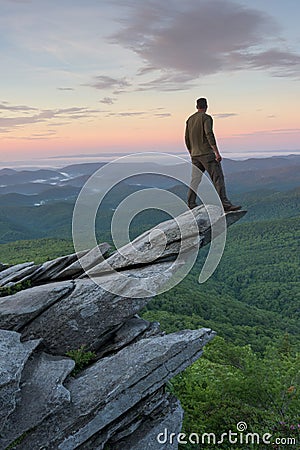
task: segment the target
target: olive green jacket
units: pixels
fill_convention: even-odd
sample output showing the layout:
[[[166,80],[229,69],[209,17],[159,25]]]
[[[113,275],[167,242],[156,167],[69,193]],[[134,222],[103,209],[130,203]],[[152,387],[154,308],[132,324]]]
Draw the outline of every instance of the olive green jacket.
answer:
[[[213,154],[212,145],[216,145],[216,140],[213,131],[213,120],[211,116],[203,112],[198,111],[189,117],[186,123],[185,137],[185,141],[187,148],[192,156],[200,156],[204,155]]]

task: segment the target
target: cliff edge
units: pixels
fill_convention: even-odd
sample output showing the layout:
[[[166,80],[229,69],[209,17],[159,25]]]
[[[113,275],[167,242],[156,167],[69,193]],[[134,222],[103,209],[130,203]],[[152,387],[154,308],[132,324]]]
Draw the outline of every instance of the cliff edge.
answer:
[[[165,335],[157,323],[150,323],[140,318],[137,313],[174,278],[190,257],[190,251],[211,241],[212,226],[222,219],[222,212],[217,206],[199,206],[142,234],[131,243],[112,253],[108,244],[103,243],[92,249],[69,255],[38,265],[32,262],[10,266],[0,263],[0,288],[3,296],[0,299],[0,449],[45,449],[124,450],[159,450],[163,446],[157,440],[157,435],[167,429],[172,433],[180,433],[183,414],[179,401],[165,390],[166,382],[200,357],[204,347],[216,334],[211,329],[187,330]],[[88,367],[74,369],[75,362],[65,354],[80,349],[94,354]],[[227,227],[244,216],[245,210],[225,214]],[[18,285],[26,288],[12,295],[3,295]],[[175,442],[163,445],[164,449],[177,449]],[[197,235],[191,224],[191,213],[197,225]]]

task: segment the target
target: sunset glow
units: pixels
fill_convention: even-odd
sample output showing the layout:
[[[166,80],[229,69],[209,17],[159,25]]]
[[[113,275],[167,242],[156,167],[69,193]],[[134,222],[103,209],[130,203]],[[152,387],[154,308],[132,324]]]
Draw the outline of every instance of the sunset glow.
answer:
[[[102,159],[109,154],[151,151],[159,151],[186,154],[183,137],[186,118],[195,111],[195,99],[201,96],[208,97],[209,112],[214,118],[215,131],[221,153],[226,157],[243,157],[298,153],[300,148],[299,104],[300,34],[298,23],[300,4],[294,0],[284,2],[229,0],[205,0],[182,2],[178,0],[113,1],[79,0],[44,1],[34,0],[0,0],[1,45],[0,162],[1,167],[35,162],[51,165],[51,161],[76,157],[83,160],[91,158]]]

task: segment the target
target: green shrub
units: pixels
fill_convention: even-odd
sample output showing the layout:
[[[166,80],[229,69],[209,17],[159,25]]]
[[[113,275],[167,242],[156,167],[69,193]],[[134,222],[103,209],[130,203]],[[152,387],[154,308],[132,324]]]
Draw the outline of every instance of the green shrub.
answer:
[[[94,352],[90,351],[85,351],[85,345],[82,345],[79,349],[67,351],[66,355],[75,361],[75,367],[73,370],[71,374],[73,375],[77,375],[82,369],[89,365],[89,364],[92,360],[96,358],[96,354]]]
[[[14,286],[8,287],[0,287],[0,297],[9,296],[7,295],[12,295],[20,291],[28,288],[31,287],[31,282],[30,280],[26,280],[16,284]]]

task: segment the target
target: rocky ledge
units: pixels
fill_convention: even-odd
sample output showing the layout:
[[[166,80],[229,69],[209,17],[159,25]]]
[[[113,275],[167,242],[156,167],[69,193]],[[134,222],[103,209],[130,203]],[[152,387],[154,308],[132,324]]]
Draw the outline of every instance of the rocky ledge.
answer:
[[[189,253],[196,245],[200,248],[211,240],[211,226],[222,220],[221,211],[217,206],[200,207],[159,225],[143,234],[129,244],[111,254],[109,244],[103,243],[93,249],[66,256],[38,265],[32,262],[10,266],[0,263],[0,287],[2,294],[17,286],[27,287],[12,295],[0,297],[0,449],[14,449],[33,450],[50,449],[119,450],[162,449],[156,438],[166,428],[177,435],[181,428],[183,412],[177,399],[165,391],[165,383],[200,357],[204,347],[216,334],[210,329],[186,330],[166,335],[160,329],[158,323],[150,323],[140,318],[137,314],[175,274],[189,257]],[[75,362],[65,354],[80,349],[93,355],[87,367],[74,370]],[[240,219],[246,211],[226,213],[227,227]],[[177,449],[177,443],[163,445],[165,449]],[[197,225],[197,234],[191,224],[191,213]],[[179,252],[183,252],[183,258],[178,262]]]

